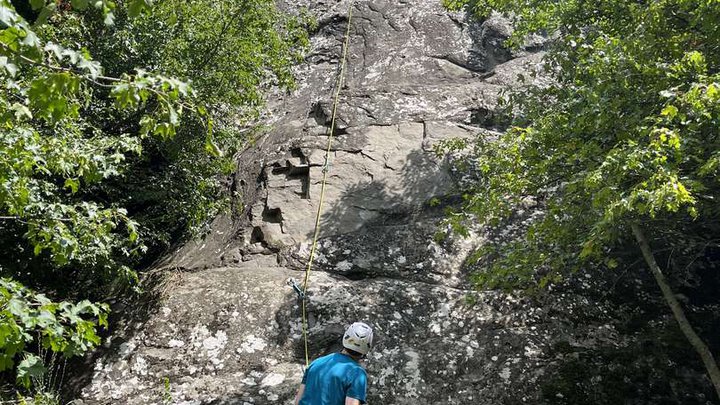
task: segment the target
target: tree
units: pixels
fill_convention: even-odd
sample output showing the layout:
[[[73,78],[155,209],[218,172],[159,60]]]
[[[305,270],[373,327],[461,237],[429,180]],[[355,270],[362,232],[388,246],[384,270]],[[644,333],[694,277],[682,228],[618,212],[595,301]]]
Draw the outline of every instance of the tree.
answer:
[[[139,139],[150,135],[167,136],[177,124],[177,116],[191,92],[186,84],[174,79],[139,72],[135,75],[116,78],[104,76],[100,65],[91,59],[87,53],[42,40],[7,0],[0,2],[0,22],[4,27],[0,33],[0,64],[4,90],[0,95],[0,114],[2,118],[2,135],[0,142],[0,220],[20,224],[35,256],[46,253],[55,264],[64,265],[70,262],[98,265],[117,250],[129,255],[137,246],[136,224],[120,207],[104,207],[93,201],[83,201],[75,197],[80,187],[117,174],[126,154],[139,151]],[[84,301],[76,305],[65,302],[56,303],[9,280],[3,280],[0,292],[2,299],[0,354],[2,361],[0,370],[13,369],[18,355],[25,358],[17,367],[17,380],[27,386],[45,370],[38,357],[24,351],[37,336],[38,344],[44,348],[70,356],[83,353],[100,343],[95,331],[98,325],[106,326],[108,307]],[[159,101],[156,110],[141,117],[142,127],[138,135],[105,136],[80,113],[84,103],[90,96],[93,86],[107,87],[119,108],[133,109],[153,98]],[[32,2],[33,9],[41,9],[36,25],[48,18],[52,4]],[[100,2],[108,19],[112,15],[109,3]]]
[[[476,169],[478,180],[465,186],[464,214],[453,220],[458,229],[469,217],[493,224],[506,217],[528,196],[536,197],[544,213],[530,226],[522,240],[501,248],[490,272],[480,277],[487,285],[527,284],[546,285],[594,261],[611,268],[619,266],[619,250],[632,242],[639,248],[682,330],[700,356],[720,397],[720,373],[710,351],[690,326],[663,273],[672,273],[672,268],[660,269],[654,253],[668,249],[690,258],[718,245],[715,236],[720,228],[720,216],[717,207],[720,188],[717,179],[720,159],[720,8],[715,1],[695,0],[578,2],[573,0],[518,2],[506,0],[444,0],[445,5],[454,9],[466,8],[481,16],[496,10],[513,18],[516,29],[509,42],[517,47],[529,33],[545,32],[558,34],[546,58],[546,73],[553,81],[542,86],[530,85],[509,97],[508,109],[514,112],[514,126],[496,139],[477,139],[464,166]],[[445,151],[461,149],[468,145],[459,142],[445,144]],[[647,235],[652,235],[652,250]]]
[[[55,36],[64,42],[81,42],[113,77],[132,72],[138,67],[188,81],[213,122],[212,143],[208,142],[197,120],[187,116],[170,139],[151,137],[142,140],[143,154],[128,157],[123,175],[107,180],[88,191],[127,208],[131,218],[138,222],[138,232],[149,252],[137,258],[136,265],[149,263],[180,240],[196,235],[220,211],[230,206],[224,177],[236,169],[235,152],[244,147],[256,132],[249,124],[257,118],[262,108],[265,90],[273,86],[290,90],[294,85],[291,69],[301,58],[307,39],[308,19],[280,13],[272,0],[197,0],[187,1],[165,0],[155,2],[152,8],[132,18],[122,9],[117,9],[114,26],[106,27],[100,19],[84,14],[82,19],[66,19],[57,24]],[[100,95],[95,100],[94,119],[112,129],[121,125],[132,126],[138,119],[116,115],[108,107],[107,98]],[[207,147],[223,151],[222,156],[208,152]]]
[[[0,261],[0,299],[0,370],[15,370],[18,381],[27,386],[46,371],[41,358],[29,350],[33,341],[43,350],[70,356],[84,353],[99,344],[96,327],[107,327],[108,306],[86,300],[114,290],[111,285],[134,285],[138,279],[133,267],[144,259],[148,246],[156,246],[196,229],[222,206],[214,201],[220,191],[223,172],[244,140],[239,131],[260,110],[264,88],[275,85],[292,87],[291,67],[307,38],[301,20],[279,13],[271,0],[225,1],[196,0],[180,2],[138,0],[118,1],[56,0],[0,0],[0,117],[0,240],[6,248]],[[17,278],[55,298],[69,298],[80,302],[56,302],[18,283]]]

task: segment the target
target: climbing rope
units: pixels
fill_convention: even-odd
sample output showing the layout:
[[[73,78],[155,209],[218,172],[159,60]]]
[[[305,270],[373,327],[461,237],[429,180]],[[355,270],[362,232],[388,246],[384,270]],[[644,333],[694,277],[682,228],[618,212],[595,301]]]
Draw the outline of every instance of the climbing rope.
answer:
[[[355,3],[351,3],[349,7],[348,14],[347,28],[344,39],[342,57],[340,64],[340,70],[332,109],[331,124],[327,133],[328,139],[325,157],[325,162],[321,184],[321,189],[318,207],[316,215],[313,239],[308,262],[305,274],[301,297],[302,301],[302,323],[304,343],[306,367],[309,366],[308,329],[306,306],[306,301],[309,278],[312,268],[318,241],[320,229],[320,221],[325,194],[327,175],[329,171],[329,163],[336,122],[336,116],[340,93],[344,80],[345,71],[350,35],[350,30],[352,19],[352,9]]]

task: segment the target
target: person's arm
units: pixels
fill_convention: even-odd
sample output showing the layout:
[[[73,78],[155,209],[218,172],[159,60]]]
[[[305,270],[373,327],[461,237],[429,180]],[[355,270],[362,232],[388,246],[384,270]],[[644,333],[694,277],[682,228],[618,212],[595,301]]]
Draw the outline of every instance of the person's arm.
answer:
[[[305,388],[305,384],[301,384],[301,385],[297,393],[295,398],[294,405],[298,405],[303,395]]]
[[[361,405],[360,401],[357,399],[349,397],[347,397],[346,396],[344,405]]]
[[[344,395],[346,396],[344,405],[360,405],[365,404],[366,399],[367,381],[366,372],[362,369],[358,368],[352,377],[351,383],[349,388]]]

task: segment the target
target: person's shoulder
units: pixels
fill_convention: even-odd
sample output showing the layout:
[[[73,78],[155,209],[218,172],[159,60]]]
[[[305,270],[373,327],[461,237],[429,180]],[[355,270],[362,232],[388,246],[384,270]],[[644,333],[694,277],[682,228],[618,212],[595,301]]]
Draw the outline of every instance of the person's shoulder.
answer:
[[[357,364],[351,368],[347,375],[348,375],[349,381],[353,384],[359,387],[364,387],[367,383],[368,377],[367,372],[363,366]]]
[[[356,376],[364,376],[368,375],[366,370],[363,366],[356,362],[354,362],[350,364],[352,364],[352,368]]]
[[[332,353],[324,356],[322,356],[313,361],[313,363],[324,363],[326,362],[335,360],[336,353]]]

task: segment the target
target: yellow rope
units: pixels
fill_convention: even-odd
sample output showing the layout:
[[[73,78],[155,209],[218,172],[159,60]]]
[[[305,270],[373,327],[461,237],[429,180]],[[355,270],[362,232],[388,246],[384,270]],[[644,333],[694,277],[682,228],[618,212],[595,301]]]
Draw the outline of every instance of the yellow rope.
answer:
[[[309,355],[307,329],[306,302],[308,284],[319,236],[321,215],[324,202],[327,175],[329,171],[329,166],[330,156],[336,121],[336,115],[340,92],[343,85],[349,43],[353,3],[349,5],[347,28],[344,40],[340,72],[339,74],[332,112],[331,124],[329,129],[327,147],[325,157],[325,163],[321,185],[321,189],[315,224],[314,234],[303,285],[302,314],[302,323],[305,353],[306,368],[309,364]]]

